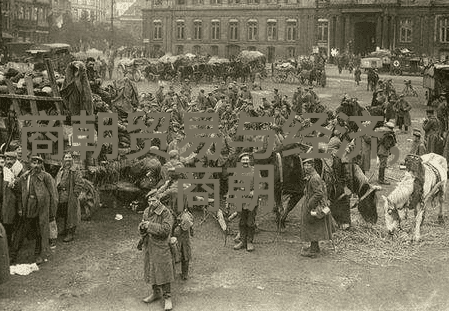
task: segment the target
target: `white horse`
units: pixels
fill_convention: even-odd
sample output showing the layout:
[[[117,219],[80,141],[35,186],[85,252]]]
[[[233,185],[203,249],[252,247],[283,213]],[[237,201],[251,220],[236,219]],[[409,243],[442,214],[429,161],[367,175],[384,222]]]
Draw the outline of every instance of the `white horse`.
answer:
[[[434,208],[438,202],[439,204],[438,220],[441,224],[443,221],[443,205],[445,198],[447,178],[447,163],[446,158],[434,153],[430,153],[422,156],[424,171],[423,201],[417,204],[415,212],[415,222],[414,239],[417,243],[421,237],[420,230],[423,220],[423,216],[430,202]],[[413,189],[414,176],[408,172],[392,192],[387,197],[382,196],[384,204],[385,217],[386,227],[391,235],[396,230],[400,228],[400,221],[403,220],[403,213],[398,213],[403,209],[405,204],[409,202]]]

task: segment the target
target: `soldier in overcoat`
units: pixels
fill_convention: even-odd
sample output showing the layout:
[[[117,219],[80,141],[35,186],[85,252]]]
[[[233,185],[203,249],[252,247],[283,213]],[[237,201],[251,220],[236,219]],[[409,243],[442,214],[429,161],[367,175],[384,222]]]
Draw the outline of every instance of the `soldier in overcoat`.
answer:
[[[306,175],[307,184],[306,184],[303,204],[301,206],[301,219],[300,236],[302,241],[311,243],[309,248],[305,249],[301,254],[302,256],[314,258],[320,253],[319,241],[332,239],[332,234],[334,230],[331,220],[330,214],[325,216],[321,219],[315,216],[312,216],[311,212],[324,200],[327,199],[327,196],[325,183],[316,171],[313,165],[314,159],[307,159],[303,161],[304,171]]]
[[[70,152],[64,155],[63,161],[63,165],[58,172],[56,178],[56,185],[58,192],[58,207],[56,216],[60,219],[63,225],[66,235],[63,240],[65,242],[73,241],[77,225],[81,222],[81,212],[80,203],[78,198],[81,192],[84,183],[79,168],[74,165],[73,158]]]
[[[49,241],[50,234],[49,221],[55,219],[57,207],[58,198],[54,180],[51,175],[43,170],[43,159],[39,156],[31,156],[31,170],[20,176],[22,200],[22,204],[18,212],[22,219],[13,242],[13,252],[11,256],[13,261],[15,259],[29,230],[35,230],[36,235],[35,254],[37,264],[42,264],[50,252]]]
[[[423,129],[425,132],[425,137],[424,139],[426,143],[426,147],[428,152],[431,153],[439,153],[437,149],[438,149],[439,136],[440,128],[441,125],[437,118],[434,115],[434,110],[430,109],[428,109],[427,111],[426,109],[427,117],[423,123]]]
[[[171,284],[174,280],[174,275],[171,250],[169,244],[172,228],[174,221],[171,212],[160,201],[153,197],[149,197],[148,200],[149,207],[145,209],[142,220],[138,227],[140,233],[144,238],[143,248],[144,252],[144,276],[145,282],[151,286],[150,292],[149,296],[143,299],[144,302],[149,303],[164,298],[165,310],[172,310],[171,291]]]

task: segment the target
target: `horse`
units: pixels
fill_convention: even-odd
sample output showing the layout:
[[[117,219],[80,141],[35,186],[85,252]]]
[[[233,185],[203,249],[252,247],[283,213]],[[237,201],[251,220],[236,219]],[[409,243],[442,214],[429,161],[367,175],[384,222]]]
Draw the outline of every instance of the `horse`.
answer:
[[[443,221],[443,204],[445,199],[447,179],[447,162],[444,157],[434,153],[430,153],[419,157],[422,161],[421,165],[424,171],[423,200],[417,204],[415,211],[415,216],[414,241],[419,242],[421,238],[421,234],[420,230],[424,217],[424,215],[428,207],[429,203],[434,207],[439,202],[439,206],[438,219],[441,224]],[[411,173],[407,172],[405,176],[391,193],[387,197],[382,196],[384,204],[385,219],[386,227],[390,235],[393,235],[396,230],[400,229],[400,224],[405,215],[399,213],[409,201],[414,190],[414,182],[415,176]]]

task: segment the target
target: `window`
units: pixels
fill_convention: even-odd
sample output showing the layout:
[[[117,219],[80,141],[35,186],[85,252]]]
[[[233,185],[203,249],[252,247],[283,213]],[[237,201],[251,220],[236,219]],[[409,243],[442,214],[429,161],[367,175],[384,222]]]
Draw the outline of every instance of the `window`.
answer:
[[[201,54],[201,47],[197,45],[193,47],[193,54],[197,55]]]
[[[221,4],[221,0],[210,0],[210,4]]]
[[[184,54],[184,47],[181,45],[177,45],[179,46],[176,46],[177,55],[181,55]]]
[[[287,20],[287,24],[286,39],[288,41],[295,41],[297,38],[297,24],[296,20]]]
[[[257,48],[254,46],[249,46],[248,49],[248,51],[257,51]]]
[[[25,10],[25,19],[27,20],[31,20],[31,9],[30,7],[26,7]]]
[[[400,42],[412,42],[412,23],[411,19],[400,20]]]
[[[184,40],[185,38],[185,24],[183,20],[178,20],[176,24],[176,36],[177,40]]]
[[[162,38],[162,22],[160,20],[156,20],[155,22],[154,20],[154,40],[161,40]]]
[[[317,31],[317,40],[320,41],[327,41],[328,39],[328,22],[326,21],[321,21],[323,22],[318,22]]]
[[[19,13],[19,19],[23,19],[25,18],[24,7],[22,6],[20,6]]]
[[[273,41],[277,40],[277,24],[276,20],[268,20],[267,27],[267,40],[269,41]]]
[[[212,21],[211,26],[211,32],[212,30],[211,39],[214,40],[219,40],[220,38],[220,22],[215,20],[216,21]]]
[[[248,0],[248,4],[259,4],[259,0]]]
[[[185,5],[185,0],[178,0],[176,1],[177,5]]]
[[[218,46],[211,46],[211,55],[214,56],[218,56]]]
[[[448,43],[449,41],[449,18],[444,18],[440,20],[440,42],[443,43]]]
[[[295,47],[288,47],[287,50],[287,54],[289,55],[286,55],[290,58],[295,58],[296,56],[296,52]]]
[[[237,41],[238,39],[238,22],[236,21],[231,21],[229,24],[230,29],[229,38],[230,40]]]
[[[196,5],[200,5],[204,4],[204,0],[193,0],[193,4]]]
[[[32,19],[33,21],[37,21],[38,9],[37,7],[36,7],[32,9]]]
[[[194,40],[201,40],[202,38],[202,21],[198,20],[195,20],[194,23]]]
[[[228,3],[231,4],[239,4],[240,2],[240,0],[229,0]]]
[[[256,41],[257,39],[257,21],[253,20],[249,20],[251,21],[248,21],[248,40],[251,41]]]

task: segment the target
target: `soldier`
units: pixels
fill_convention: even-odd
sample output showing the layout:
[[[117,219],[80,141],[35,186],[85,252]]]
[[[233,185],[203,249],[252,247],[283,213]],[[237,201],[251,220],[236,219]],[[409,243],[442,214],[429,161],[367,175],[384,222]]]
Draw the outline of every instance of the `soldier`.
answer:
[[[207,107],[207,99],[205,95],[205,90],[203,89],[201,89],[200,92],[197,97],[197,106],[200,111],[202,111],[206,109]]]
[[[354,72],[355,81],[357,86],[359,86],[361,81],[361,71],[359,66],[357,66],[356,70]]]
[[[394,133],[394,123],[390,122],[386,122],[384,127],[375,130],[383,133],[378,145],[377,155],[380,163],[379,168],[378,180],[379,184],[389,185],[389,183],[385,181],[385,171],[387,166],[387,162],[388,158],[391,153],[391,148],[395,146],[397,143],[396,137]]]
[[[248,89],[246,84],[243,84],[241,88],[241,97],[242,99],[247,101],[248,102],[252,102],[253,99],[252,96],[251,92]]]
[[[189,102],[191,101],[191,97],[192,87],[191,88],[189,79],[185,79],[183,84],[182,85],[181,89],[184,93],[186,97],[187,97]]]
[[[241,216],[239,224],[239,228],[241,241],[234,246],[234,250],[239,250],[245,247],[248,252],[254,251],[254,247],[253,243],[254,235],[256,224],[255,220],[257,212],[257,203],[255,207],[252,207],[250,203],[245,203],[242,207]],[[244,176],[251,176],[250,189],[245,189],[245,191],[250,191],[249,197],[253,197],[254,187],[254,167],[250,166],[250,153],[244,153],[240,155],[239,160],[241,161],[243,169],[250,169],[250,172],[242,173]]]
[[[104,102],[110,105],[111,103],[111,98],[110,94],[102,89],[101,86],[102,82],[101,77],[99,73],[95,68],[95,59],[91,57],[89,57],[88,59],[87,57],[86,68],[86,72],[87,76],[92,92],[99,95]]]
[[[5,155],[0,153],[0,221],[3,225],[6,232],[8,246],[11,253],[12,245],[12,238],[16,229],[17,218],[18,214],[18,210],[15,198],[13,191],[14,183],[14,175],[11,171],[5,164]]]
[[[292,102],[293,109],[297,114],[301,115],[302,113],[302,106],[303,102],[302,101],[302,97],[303,91],[301,86],[298,86],[297,89],[293,95]]]
[[[404,129],[407,134],[408,132],[408,127],[411,126],[411,120],[410,111],[412,107],[411,106],[404,98],[404,94],[400,94],[399,96],[399,100],[397,102],[395,106],[397,125],[401,131],[404,124]]]
[[[436,109],[437,113],[437,118],[439,121],[441,126],[440,127],[440,135],[443,136],[443,135],[448,129],[448,115],[449,117],[448,111],[449,107],[446,99],[446,95],[445,93],[441,93],[438,101]]]
[[[34,253],[36,257],[36,264],[42,264],[46,259],[50,252],[49,245],[49,235],[50,231],[49,224],[49,220],[54,220],[56,215],[57,193],[54,181],[50,174],[43,170],[43,159],[39,156],[31,156],[31,170],[27,172],[20,178],[22,198],[22,205],[17,213],[22,217],[20,226],[13,242],[14,246],[10,259],[14,262],[28,231],[33,228],[36,232],[36,241]]]
[[[319,243],[320,240],[332,240],[332,234],[334,230],[331,220],[330,214],[326,215],[322,217],[316,213],[317,208],[325,202],[327,201],[327,193],[325,183],[316,171],[313,165],[314,159],[303,160],[303,165],[306,176],[307,183],[305,187],[304,200],[301,206],[301,223],[300,232],[301,240],[305,242],[310,242],[310,247],[301,252],[301,256],[313,258],[316,258],[320,252]]]
[[[161,84],[155,94],[156,99],[158,104],[161,104],[164,100],[165,96],[164,95],[164,86],[162,85]]]
[[[279,90],[275,88],[274,91],[274,99],[273,97],[274,105],[272,106],[276,107],[280,107],[281,105],[281,103],[282,99],[280,93],[279,95]]]
[[[427,111],[426,109],[427,118],[424,120],[423,125],[423,130],[425,131],[425,135],[424,140],[426,144],[426,148],[429,153],[438,153],[437,150],[436,151],[439,139],[440,123],[438,120],[434,115],[434,110],[430,109],[428,109]]]
[[[413,132],[413,137],[414,137],[411,148],[409,154],[421,156],[427,153],[427,150],[425,145],[424,142],[421,141],[421,133],[419,129],[414,129]]]

